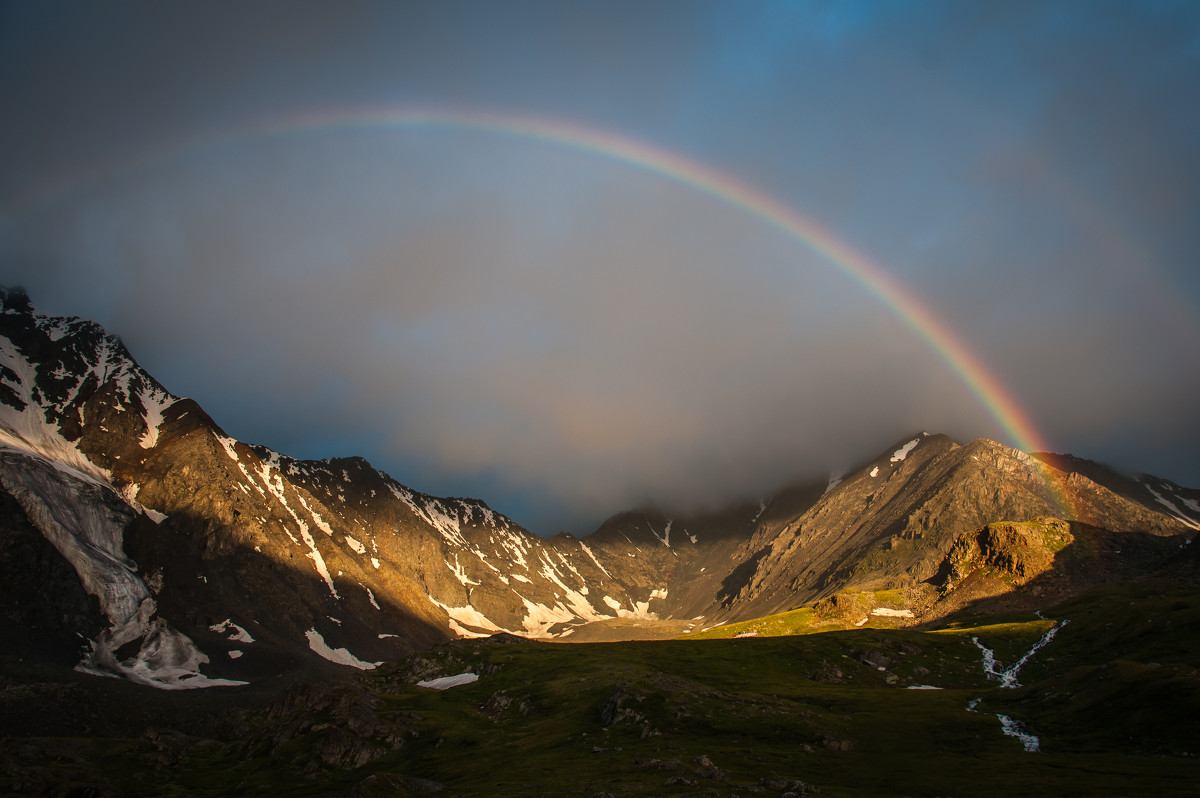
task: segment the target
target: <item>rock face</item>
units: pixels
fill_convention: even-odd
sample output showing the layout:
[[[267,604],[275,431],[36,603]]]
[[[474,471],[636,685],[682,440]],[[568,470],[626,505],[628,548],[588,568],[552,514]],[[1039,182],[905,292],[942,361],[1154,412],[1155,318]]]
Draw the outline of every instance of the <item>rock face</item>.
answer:
[[[156,602],[123,548],[123,535],[135,512],[107,486],[80,478],[41,459],[10,451],[0,453],[0,483],[25,511],[27,517],[75,571],[85,592],[96,598],[110,626],[92,638],[91,648],[78,667],[101,673],[112,673],[163,688],[181,688],[235,683],[208,679],[199,672],[199,666],[209,660],[189,639],[156,614]]]
[[[673,618],[709,622],[757,616],[826,598],[846,589],[874,590],[931,580],[964,532],[997,522],[1064,516],[1118,533],[1183,534],[1200,526],[1200,494],[1159,480],[1131,480],[1084,461],[1034,457],[982,439],[962,447],[942,435],[922,435],[902,441],[834,486],[795,485],[767,501],[735,505],[716,513],[674,516],[652,509],[617,514],[588,537],[538,538],[478,500],[429,496],[402,485],[360,458],[304,461],[232,439],[193,401],[174,396],[137,365],[121,341],[90,321],[40,314],[21,290],[0,290],[0,561],[7,579],[0,594],[8,638],[17,649],[163,687],[184,688],[264,678],[297,668],[368,667],[448,639],[510,632],[527,636],[567,636],[583,624]]]
[[[0,491],[0,572],[5,576],[0,582],[0,636],[16,650],[29,652],[38,658],[62,665],[73,666],[81,661],[88,647],[83,640],[95,638],[108,626],[97,599],[86,592],[75,571],[29,520],[20,504],[7,492]]]
[[[1042,518],[1025,522],[995,522],[964,533],[955,540],[930,585],[938,591],[932,607],[925,608],[927,615],[942,616],[971,603],[978,612],[999,612],[1042,607],[1053,604],[1094,585],[1129,579],[1162,569],[1169,569],[1180,553],[1178,538],[1131,531],[1115,532],[1087,524],[1051,518]]]

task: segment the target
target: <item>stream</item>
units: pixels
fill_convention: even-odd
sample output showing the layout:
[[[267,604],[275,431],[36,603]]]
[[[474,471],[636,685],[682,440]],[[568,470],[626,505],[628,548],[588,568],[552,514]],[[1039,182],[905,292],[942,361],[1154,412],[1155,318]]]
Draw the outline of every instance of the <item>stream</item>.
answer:
[[[1050,643],[1070,620],[1064,620],[1053,626],[1020,658],[1008,668],[1001,670],[1001,664],[996,660],[994,651],[983,645],[976,636],[970,637],[971,641],[980,649],[982,656],[982,667],[987,678],[999,681],[999,687],[1003,689],[1013,689],[1021,686],[1017,678],[1021,669],[1035,653]],[[993,713],[1000,720],[1002,733],[1019,739],[1027,752],[1040,752],[1040,742],[1038,737],[1027,732],[1019,721],[1001,713]],[[968,703],[967,710],[973,712],[982,699],[976,697]]]

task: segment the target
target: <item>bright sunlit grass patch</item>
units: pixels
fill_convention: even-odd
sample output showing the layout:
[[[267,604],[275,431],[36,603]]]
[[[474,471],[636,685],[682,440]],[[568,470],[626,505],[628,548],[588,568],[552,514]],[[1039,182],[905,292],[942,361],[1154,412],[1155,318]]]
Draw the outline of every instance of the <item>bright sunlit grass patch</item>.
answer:
[[[912,612],[904,608],[905,600],[902,588],[876,591],[845,591],[812,607],[803,607],[756,619],[717,626],[684,635],[679,639],[720,639],[757,636],[768,637],[811,634],[820,632],[860,628],[894,628],[910,624],[914,617]]]

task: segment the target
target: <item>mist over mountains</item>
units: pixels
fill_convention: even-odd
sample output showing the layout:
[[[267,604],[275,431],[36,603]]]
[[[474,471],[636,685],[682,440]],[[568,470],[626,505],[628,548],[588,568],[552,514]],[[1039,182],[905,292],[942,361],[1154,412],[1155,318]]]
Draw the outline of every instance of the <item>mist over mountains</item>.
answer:
[[[1090,529],[1163,540],[1164,552],[1200,526],[1200,493],[1158,478],[1130,479],[1093,463],[1064,456],[1030,455],[981,438],[966,445],[927,432],[897,442],[838,481],[794,485],[767,499],[688,515],[638,508],[615,514],[591,535],[538,538],[479,499],[437,498],[401,484],[358,457],[308,462],[230,438],[194,401],[174,396],[138,365],[119,339],[88,320],[40,314],[20,289],[5,289],[1,316],[3,483],[13,526],[10,571],[46,571],[51,596],[14,582],[6,602],[22,648],[70,665],[170,688],[225,684],[334,663],[367,669],[443,640],[507,632],[536,637],[598,639],[679,633],[811,605],[844,592],[902,590],[906,617],[925,620],[945,614],[945,559],[963,535],[992,523],[1066,517],[1071,535],[1091,535]],[[42,629],[39,617],[67,618]]]

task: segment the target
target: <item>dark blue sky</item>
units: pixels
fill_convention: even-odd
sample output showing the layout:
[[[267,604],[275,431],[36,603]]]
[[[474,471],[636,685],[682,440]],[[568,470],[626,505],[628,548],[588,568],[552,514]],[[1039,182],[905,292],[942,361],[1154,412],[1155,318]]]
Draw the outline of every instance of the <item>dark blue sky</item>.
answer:
[[[385,126],[281,128],[280,119],[326,120],[426,108],[563,122],[669,151],[763,191],[864,253],[923,302],[1003,383],[1052,448],[1200,486],[1200,5],[1189,2],[964,2],[130,3],[0,2],[0,282],[25,285],[44,310],[94,318],[122,336],[136,357],[173,392],[198,399],[233,436],[308,458],[360,454],[420,491],[479,496],[539,532],[591,530],[605,515],[641,501],[711,504],[847,467],[916,429],[1015,442],[945,361],[902,319],[834,264],[758,218],[664,178],[593,153],[488,130]]]

